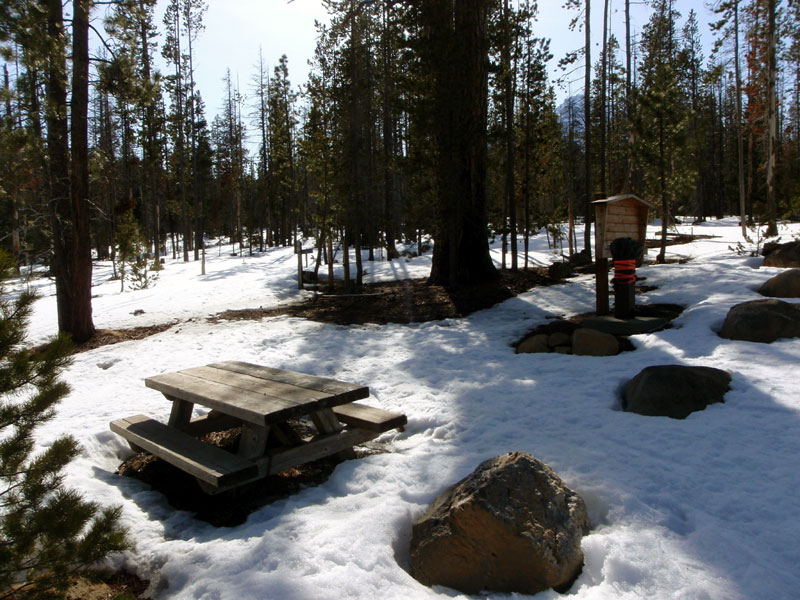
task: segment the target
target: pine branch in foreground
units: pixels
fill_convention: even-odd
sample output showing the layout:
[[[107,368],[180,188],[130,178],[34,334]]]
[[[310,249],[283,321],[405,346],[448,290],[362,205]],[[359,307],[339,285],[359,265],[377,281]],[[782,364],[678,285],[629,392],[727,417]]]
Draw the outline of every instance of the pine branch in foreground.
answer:
[[[24,347],[25,333],[35,294],[23,293],[14,301],[0,300],[0,598],[62,598],[74,573],[112,554],[128,548],[126,532],[119,524],[120,508],[101,509],[97,504],[84,500],[78,492],[64,488],[62,471],[79,452],[77,441],[70,436],[61,436],[45,450],[36,454],[33,435],[36,427],[54,417],[56,404],[69,392],[68,385],[59,379],[62,370],[69,362],[70,342],[64,335],[35,350]],[[10,271],[8,258],[0,253],[0,298],[4,297],[2,282]]]

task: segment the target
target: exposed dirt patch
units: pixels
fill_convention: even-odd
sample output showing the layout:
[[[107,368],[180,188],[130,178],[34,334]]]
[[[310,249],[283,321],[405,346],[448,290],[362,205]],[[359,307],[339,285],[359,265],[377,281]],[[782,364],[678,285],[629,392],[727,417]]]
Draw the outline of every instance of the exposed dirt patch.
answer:
[[[337,280],[331,289],[324,282],[319,284],[318,293],[304,302],[268,309],[256,308],[223,311],[207,319],[213,323],[228,320],[259,320],[266,317],[293,316],[323,322],[345,325],[371,323],[376,324],[421,322],[464,317],[474,312],[492,307],[496,304],[540,285],[552,285],[564,281],[549,275],[547,268],[536,267],[516,271],[500,270],[498,280],[489,284],[448,288],[436,285],[428,285],[425,279],[366,284],[359,290],[346,289],[343,282]],[[75,347],[76,353],[123,341],[140,339],[162,332],[178,323],[172,323],[116,330],[98,330],[92,339]],[[698,238],[711,237],[682,235],[669,240],[669,244],[686,243]],[[590,274],[595,272],[595,264],[574,267],[575,274]],[[689,259],[670,259],[666,262],[686,263]]]
[[[720,236],[696,234],[667,233],[667,245],[680,245],[687,244],[699,239],[713,239]],[[660,234],[658,238],[650,239],[646,239],[646,246],[648,249],[653,248],[659,248],[661,244]]]
[[[148,598],[143,595],[148,586],[149,582],[140,579],[134,575],[123,571],[118,571],[112,574],[98,573],[87,573],[75,579],[66,594],[67,600],[144,600]]]
[[[98,329],[90,340],[75,346],[74,352],[78,353],[104,346],[130,340],[139,340],[164,331],[172,327],[175,323],[146,326],[118,330]]]
[[[343,282],[337,281],[331,291],[324,283],[320,284],[319,293],[305,302],[271,309],[249,309],[224,311],[211,318],[212,323],[221,320],[259,320],[263,318],[288,315],[317,321],[347,325],[369,323],[377,324],[422,322],[463,317],[479,310],[485,309],[538,285],[551,285],[559,281],[549,277],[545,268],[514,271],[501,271],[498,281],[481,286],[460,286],[453,288],[427,284],[426,280],[422,279],[370,284],[365,284],[359,294],[345,288]]]

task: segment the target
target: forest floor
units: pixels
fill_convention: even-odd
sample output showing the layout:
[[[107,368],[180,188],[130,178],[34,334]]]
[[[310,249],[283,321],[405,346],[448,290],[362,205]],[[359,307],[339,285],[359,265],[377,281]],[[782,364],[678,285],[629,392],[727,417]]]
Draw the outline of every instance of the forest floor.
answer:
[[[291,316],[322,322],[345,325],[371,323],[376,324],[422,322],[463,317],[480,310],[486,309],[537,286],[556,284],[560,281],[549,276],[546,268],[536,267],[528,269],[498,270],[499,278],[493,283],[446,288],[438,285],[429,285],[425,279],[414,279],[364,284],[359,294],[345,287],[342,281],[335,281],[332,290],[324,282],[319,284],[319,293],[302,302],[273,308],[260,308],[228,310],[209,317],[210,322],[257,320],[268,317]],[[173,327],[176,322],[124,329],[99,329],[90,340],[76,347],[77,353],[124,341],[143,339]]]

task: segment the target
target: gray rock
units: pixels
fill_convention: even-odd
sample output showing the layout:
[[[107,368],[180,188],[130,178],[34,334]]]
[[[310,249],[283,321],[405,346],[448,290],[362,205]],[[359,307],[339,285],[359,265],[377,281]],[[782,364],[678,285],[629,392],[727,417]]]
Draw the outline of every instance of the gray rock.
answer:
[[[579,328],[573,333],[572,342],[572,350],[574,355],[603,356],[612,356],[618,354],[620,350],[619,342],[616,337],[610,334],[587,328]]]
[[[785,271],[773,277],[764,283],[758,291],[761,295],[772,297],[800,297],[800,268],[794,268]]]
[[[538,334],[529,337],[522,341],[518,346],[516,350],[516,354],[523,353],[536,353],[549,352],[550,350],[547,342],[548,338],[547,334]]]
[[[608,315],[601,316],[589,317],[583,320],[582,324],[586,327],[592,329],[615,335],[633,335],[652,332],[664,327],[670,322],[670,318],[664,317],[642,316],[636,316],[632,318],[623,319]]]
[[[571,344],[571,335],[562,331],[558,331],[550,334],[547,340],[548,345],[554,348],[558,346],[563,346]]]
[[[582,250],[574,254],[568,259],[569,263],[574,267],[586,266],[590,265],[592,261],[587,250]]]
[[[800,305],[773,299],[765,299],[746,302],[736,305],[729,310],[720,333],[721,337],[729,339],[766,343],[770,343],[780,338],[793,338],[800,337]]]
[[[581,539],[589,530],[584,501],[568,488],[548,466],[527,453],[512,452],[486,461],[470,475],[441,494],[412,527],[411,560],[413,577],[427,585],[442,585],[472,594],[485,590],[534,594],[549,588],[562,588],[569,585],[580,573],[583,563]]]
[[[707,405],[724,401],[724,395],[729,389],[731,375],[725,371],[709,367],[699,367],[675,365],[647,367],[627,383],[624,389],[623,410],[647,416],[664,416],[679,419],[683,419],[693,412],[703,410]]]
[[[765,255],[764,266],[788,268],[800,267],[800,242],[789,242],[775,246]],[[768,250],[765,247],[765,252]]]
[[[572,352],[572,347],[567,345],[560,345],[553,348],[553,352],[560,354],[571,354]]]
[[[552,279],[556,279],[556,280],[565,278],[571,274],[573,270],[572,266],[569,262],[563,261],[561,262],[555,262],[551,264],[548,268],[548,276]]]

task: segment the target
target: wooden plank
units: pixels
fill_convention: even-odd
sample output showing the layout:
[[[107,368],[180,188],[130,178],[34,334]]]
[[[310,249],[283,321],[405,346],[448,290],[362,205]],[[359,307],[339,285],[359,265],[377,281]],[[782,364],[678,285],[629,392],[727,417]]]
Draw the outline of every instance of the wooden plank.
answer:
[[[615,226],[609,225],[607,231],[607,236],[613,240],[619,237],[631,237],[635,238],[638,234],[638,227],[629,225],[619,225]]]
[[[332,409],[338,420],[352,426],[380,433],[396,428],[402,431],[407,423],[407,419],[406,415],[400,413],[396,413],[373,407],[357,403],[351,403],[345,405],[337,406]]]
[[[217,368],[225,369],[239,373],[247,374],[272,381],[295,385],[304,388],[324,392],[345,398],[343,402],[336,402],[339,404],[369,397],[369,387],[340,381],[333,379],[267,367],[252,364],[238,361],[227,361],[210,365]]]
[[[146,386],[159,391],[170,397],[174,397],[206,406],[245,421],[259,425],[268,425],[305,415],[316,410],[347,402],[350,394],[332,395],[308,402],[298,402],[244,389],[205,379],[180,371],[151,377],[145,380]],[[362,388],[351,393],[363,397],[360,390],[365,390],[368,395],[368,388]]]
[[[377,437],[378,433],[357,428],[353,428],[334,433],[318,436],[300,446],[286,449],[280,449],[269,452],[267,456],[254,462],[259,466],[259,473],[264,475],[275,474],[288,468],[330,456],[351,448],[355,445],[363,443]]]
[[[608,223],[606,227],[606,231],[624,230],[622,231],[636,231],[640,228],[638,222],[636,223]]]
[[[312,403],[329,398],[331,394],[286,383],[259,378],[246,373],[240,373],[211,366],[203,366],[183,370],[179,372],[240,389],[263,394],[290,401],[297,404],[304,403]]]
[[[256,464],[212,445],[200,441],[183,432],[169,427],[144,415],[137,415],[111,422],[110,429],[138,446],[195,477],[215,487],[235,485],[258,477],[258,469]]]
[[[614,223],[617,224],[639,225],[640,221],[639,217],[636,215],[632,215],[621,214],[617,215],[608,215],[607,219],[607,223],[610,224]]]
[[[278,398],[271,398],[263,394],[243,390],[184,374],[180,372],[159,375],[145,379],[145,386],[160,391],[166,395],[213,408],[242,420],[260,425],[266,425],[272,422],[303,414],[307,410],[290,401]]]
[[[611,204],[608,207],[608,216],[610,217],[613,215],[638,215],[639,205],[635,204],[628,204],[623,202]]]

